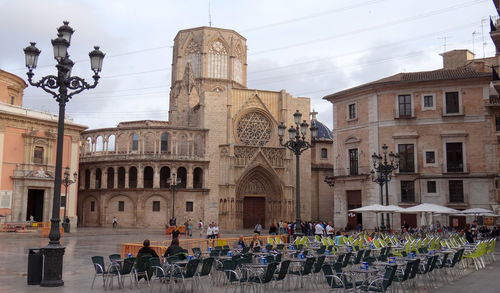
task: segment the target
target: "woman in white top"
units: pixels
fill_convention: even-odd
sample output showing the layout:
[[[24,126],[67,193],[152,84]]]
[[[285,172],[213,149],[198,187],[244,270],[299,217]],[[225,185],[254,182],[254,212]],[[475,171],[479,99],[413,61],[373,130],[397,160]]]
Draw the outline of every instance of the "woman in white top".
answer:
[[[219,228],[217,224],[215,224],[212,229],[213,237],[211,238],[218,238],[219,232]]]
[[[212,224],[209,224],[209,225],[207,229],[207,238],[210,239],[211,239],[213,235],[213,231]]]

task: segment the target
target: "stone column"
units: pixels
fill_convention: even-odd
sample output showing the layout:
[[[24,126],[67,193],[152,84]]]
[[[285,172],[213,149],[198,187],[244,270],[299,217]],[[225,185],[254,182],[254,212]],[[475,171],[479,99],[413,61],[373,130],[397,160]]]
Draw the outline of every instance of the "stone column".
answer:
[[[160,186],[160,181],[159,183],[160,178],[159,169],[160,171],[158,164],[156,164],[153,166],[154,170],[153,184],[153,188],[159,188]]]
[[[186,180],[187,180],[186,184],[186,188],[188,188],[192,189],[193,187],[193,168],[191,165],[187,167],[187,173]]]
[[[107,189],[107,184],[108,172],[108,168],[103,168],[101,172],[102,176],[101,174],[101,189]]]
[[[113,167],[114,171],[114,179],[112,188],[118,188],[118,167],[115,166]]]
[[[129,168],[126,168],[125,171],[125,188],[128,189],[129,187]]]
[[[95,189],[96,188],[95,181],[96,178],[95,173],[95,169],[90,169],[90,184],[89,188],[91,189]]]
[[[140,163],[137,168],[137,188],[144,188],[144,168]]]

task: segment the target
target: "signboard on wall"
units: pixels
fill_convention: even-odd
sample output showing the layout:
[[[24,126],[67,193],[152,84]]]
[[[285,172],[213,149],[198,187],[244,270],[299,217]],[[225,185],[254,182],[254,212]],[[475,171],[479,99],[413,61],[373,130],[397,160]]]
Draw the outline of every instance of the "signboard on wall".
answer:
[[[6,208],[10,209],[11,208],[12,196],[12,191],[0,191],[0,208]]]

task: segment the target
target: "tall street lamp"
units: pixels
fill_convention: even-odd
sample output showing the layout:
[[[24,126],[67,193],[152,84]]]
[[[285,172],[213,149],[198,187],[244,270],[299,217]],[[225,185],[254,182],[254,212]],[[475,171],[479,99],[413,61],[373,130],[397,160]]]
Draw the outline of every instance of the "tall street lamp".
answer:
[[[294,115],[293,113],[295,126],[291,125],[288,130],[289,140],[283,143],[283,138],[286,128],[282,121],[278,128],[278,132],[280,145],[286,147],[294,153],[296,157],[296,219],[295,234],[300,235],[299,228],[301,227],[300,210],[300,154],[311,147],[311,144],[305,140],[307,132],[308,126],[305,120],[301,123],[302,114],[297,109]],[[310,128],[311,132],[311,139],[315,139],[317,137],[318,129],[313,120]]]
[[[46,92],[52,95],[59,104],[58,129],[57,139],[56,158],[53,203],[51,223],[51,228],[49,236],[50,241],[46,247],[42,249],[44,256],[44,268],[43,279],[41,282],[41,287],[50,287],[63,286],[64,282],[62,278],[63,257],[65,248],[60,245],[60,238],[59,225],[61,180],[64,128],[65,105],[73,96],[85,90],[91,89],[96,87],[100,77],[98,74],[102,68],[102,64],[105,54],[101,52],[97,46],[89,54],[94,83],[89,85],[84,79],[77,76],[71,76],[71,71],[74,63],[69,57],[67,50],[70,45],[71,37],[74,31],[68,24],[70,22],[64,21],[62,26],[57,29],[58,33],[57,38],[52,40],[54,57],[57,62],[57,76],[51,75],[43,77],[37,82],[31,81],[34,75],[33,70],[37,65],[38,57],[41,52],[36,46],[34,42],[24,49],[29,84],[42,89]]]
[[[391,179],[393,171],[399,167],[400,157],[398,153],[394,154],[392,151],[388,154],[389,162],[387,158],[387,151],[388,147],[385,143],[382,147],[383,158],[380,154],[373,153],[372,158],[373,168],[376,170],[371,170],[371,177],[372,181],[378,183],[380,186],[380,204],[384,206],[383,199],[383,186],[385,183],[386,199],[386,205],[389,205],[388,192],[388,183]],[[390,225],[389,214],[386,214],[387,229],[390,229]],[[384,226],[384,218],[382,213],[381,215],[381,222],[383,228]]]
[[[74,172],[73,175],[74,179],[73,180],[69,179],[70,175],[70,168],[66,166],[64,174],[63,184],[65,187],[65,193],[64,200],[62,200],[62,204],[64,207],[64,219],[62,224],[65,233],[69,233],[70,229],[69,222],[66,222],[67,216],[67,211],[66,213],[67,208],[68,192],[68,186],[75,183],[77,179],[77,172]]]
[[[167,185],[171,188],[172,194],[172,217],[171,221],[175,218],[174,209],[175,211],[175,189],[181,187],[182,181],[174,172],[170,178],[167,178]],[[176,223],[174,224],[170,223],[172,224],[170,225],[176,225]]]

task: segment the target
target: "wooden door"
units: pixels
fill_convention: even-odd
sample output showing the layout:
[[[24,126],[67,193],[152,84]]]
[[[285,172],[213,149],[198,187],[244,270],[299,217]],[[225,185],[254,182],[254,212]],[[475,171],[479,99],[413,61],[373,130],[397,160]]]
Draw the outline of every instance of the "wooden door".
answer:
[[[264,232],[265,220],[265,197],[245,197],[243,204],[243,224],[244,228],[254,228],[257,223],[261,223]]]
[[[351,191],[347,191],[347,196],[348,210],[358,208],[362,206],[361,191],[362,190],[355,190]],[[362,220],[362,213],[348,212],[348,225],[350,229],[356,229],[358,223],[362,225],[363,225]]]
[[[401,213],[401,227],[402,225],[403,227],[405,220],[409,227],[410,228],[416,228],[417,226],[417,215],[415,214],[409,214]]]
[[[449,218],[449,222],[451,227],[456,228],[464,229],[466,225],[466,217],[464,216],[450,216]]]

